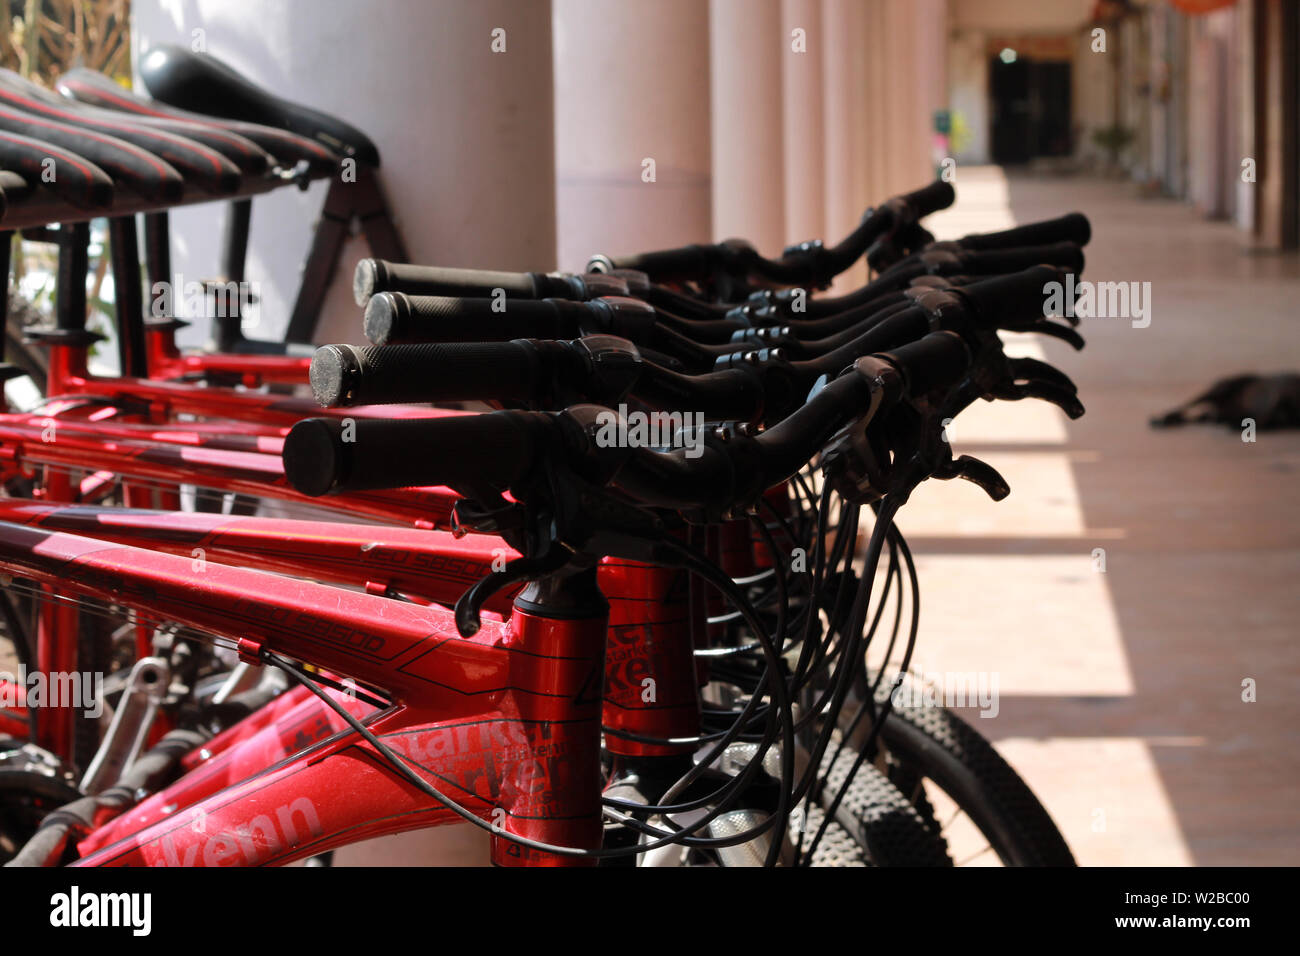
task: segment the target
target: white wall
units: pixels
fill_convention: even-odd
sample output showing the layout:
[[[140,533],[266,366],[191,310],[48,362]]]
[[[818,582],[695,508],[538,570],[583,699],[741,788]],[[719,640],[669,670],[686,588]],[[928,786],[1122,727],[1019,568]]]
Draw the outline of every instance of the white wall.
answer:
[[[551,93],[551,21],[549,0],[515,3],[508,0],[384,0],[375,4],[343,0],[133,0],[133,48],[137,55],[156,42],[191,44],[194,29],[203,29],[207,51],[280,95],[340,116],[366,132],[377,144],[382,158],[381,180],[413,261],[455,266],[545,270],[555,266],[553,119]],[[304,193],[287,188],[253,201],[248,277],[263,297],[256,337],[281,338],[296,295],[299,275],[327,186],[321,181]],[[221,212],[219,207],[197,207],[172,214],[173,268],[189,279],[218,274]],[[349,241],[321,318],[319,340],[360,341],[360,314],[349,293],[354,262],[369,253],[363,239]],[[507,29],[507,53],[492,53],[490,31],[497,26]],[[206,331],[189,329],[181,341],[202,342]]]

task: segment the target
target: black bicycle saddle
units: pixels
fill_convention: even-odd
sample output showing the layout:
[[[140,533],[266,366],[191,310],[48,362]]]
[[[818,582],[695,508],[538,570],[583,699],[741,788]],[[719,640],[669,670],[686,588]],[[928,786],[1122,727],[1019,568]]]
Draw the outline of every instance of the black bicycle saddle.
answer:
[[[111,204],[114,194],[114,183],[106,172],[80,155],[50,143],[0,129],[0,165],[8,176],[20,177],[18,184],[7,178],[4,188],[7,201],[20,203],[34,196],[38,189],[45,190],[78,208],[102,208]]]
[[[279,128],[182,110],[128,91],[105,75],[83,68],[74,68],[57,79],[54,86],[67,98],[93,106],[130,113],[138,122],[166,124],[175,119],[189,125],[199,123],[212,127],[216,131],[227,131],[256,144],[286,166],[291,167],[301,161],[306,161],[308,174],[312,179],[330,175],[338,169],[338,156],[316,141]]]
[[[145,53],[139,63],[140,75],[153,98],[184,110],[283,128],[321,143],[331,150],[373,167],[379,167],[379,152],[369,137],[352,125],[320,111],[278,97],[256,85],[210,54],[195,54],[177,45],[159,44]]]

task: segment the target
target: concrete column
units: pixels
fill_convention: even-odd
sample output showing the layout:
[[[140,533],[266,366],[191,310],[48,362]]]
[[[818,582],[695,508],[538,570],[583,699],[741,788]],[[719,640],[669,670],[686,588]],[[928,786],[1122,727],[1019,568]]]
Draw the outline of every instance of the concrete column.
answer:
[[[866,144],[867,85],[863,49],[869,7],[858,0],[822,0],[822,24],[826,50],[823,66],[825,217],[824,232],[827,243],[838,242],[856,226],[866,206],[865,170],[867,161]],[[866,266],[861,261],[842,274],[836,284],[837,291],[858,286],[866,280]]]
[[[917,99],[914,116],[916,143],[916,155],[913,161],[917,165],[918,184],[934,175],[934,169],[945,155],[936,149],[936,133],[934,127],[934,115],[937,110],[948,108],[948,58],[949,36],[946,0],[914,0],[911,9],[915,24],[913,51],[916,59]]]
[[[1254,8],[1251,3],[1238,4],[1234,9],[1237,20],[1236,34],[1238,74],[1231,111],[1236,118],[1236,140],[1238,147],[1233,158],[1237,164],[1237,172],[1233,179],[1236,192],[1235,224],[1249,235],[1253,230],[1255,219],[1255,184],[1245,181],[1241,175],[1241,161],[1248,156],[1254,158],[1256,139],[1255,83],[1257,67],[1254,54]]]
[[[781,0],[782,143],[783,147],[785,242],[789,244],[815,238],[825,238],[824,139],[824,113],[823,76],[827,39],[822,27],[822,0]]]
[[[898,72],[896,43],[901,39],[890,33],[888,19],[888,0],[872,0],[865,5],[861,48],[864,61],[862,81],[866,84],[864,94],[865,110],[855,127],[855,133],[861,140],[866,162],[860,165],[861,189],[859,216],[866,206],[875,204],[885,198],[891,178],[890,169],[899,148],[895,131],[891,130],[889,119],[894,110],[893,102],[902,95],[912,77]]]
[[[769,257],[778,254],[784,245],[784,235],[783,114],[782,66],[790,53],[781,35],[781,0],[710,0],[710,63],[712,134],[712,222],[714,239],[744,238]]]
[[[1264,248],[1289,249],[1297,246],[1296,208],[1297,175],[1296,169],[1297,151],[1287,126],[1294,123],[1297,95],[1294,83],[1295,40],[1287,34],[1294,25],[1294,12],[1288,13],[1281,0],[1266,0],[1256,12],[1262,21],[1258,26],[1257,68],[1263,72],[1263,100],[1261,112],[1257,114],[1261,126],[1259,130],[1257,180],[1259,199],[1257,207],[1257,235]]]
[[[581,269],[593,253],[620,254],[706,241],[711,237],[710,156],[709,6],[699,0],[661,0],[655,3],[555,0],[553,6],[558,247],[560,268]]]
[[[836,242],[855,226],[868,206],[922,185],[932,177],[932,111],[946,101],[947,5],[943,0],[822,0],[822,24],[826,49],[823,78],[825,142],[825,238]],[[865,282],[866,269],[860,264],[842,276],[835,286],[841,289]]]
[[[932,178],[932,113],[946,98],[942,92],[946,81],[946,22],[943,0],[878,0],[877,29],[873,31],[871,48],[885,75],[875,92],[880,121],[872,124],[872,135],[885,143],[885,152],[872,195],[872,202],[916,188]]]
[[[136,0],[131,9],[136,53],[159,41],[191,46],[199,36],[207,51],[279,95],[340,115],[373,137],[382,157],[380,177],[413,261],[455,266],[544,271],[555,266],[553,110],[551,91],[551,13],[549,0],[521,4],[510,0],[389,0],[378,6],[338,0],[283,0],[271,5],[253,0]],[[286,188],[253,202],[248,277],[261,292],[260,323],[250,335],[278,338],[287,322],[326,185],[322,181],[304,193]],[[172,225],[174,269],[193,279],[218,274],[221,206],[176,211]],[[322,314],[319,338],[328,341],[362,341],[360,315],[349,293],[354,262],[370,253],[362,238],[347,243]],[[493,29],[504,29],[505,52],[493,52]],[[195,343],[207,338],[207,329],[186,330]]]

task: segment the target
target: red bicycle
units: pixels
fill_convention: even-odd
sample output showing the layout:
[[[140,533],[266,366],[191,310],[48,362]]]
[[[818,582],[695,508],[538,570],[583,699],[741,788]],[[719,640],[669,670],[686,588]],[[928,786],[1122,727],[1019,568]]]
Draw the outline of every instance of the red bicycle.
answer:
[[[64,808],[63,823],[43,827],[22,855],[63,853],[79,810],[94,830],[81,845],[82,863],[233,862],[286,862],[353,839],[461,819],[486,820],[493,830],[496,863],[548,864],[645,852],[665,842],[749,844],[773,830],[769,860],[781,853],[780,830],[794,787],[794,727],[783,681],[772,681],[769,723],[783,745],[777,805],[769,821],[729,840],[658,834],[634,848],[602,848],[600,739],[601,687],[609,609],[597,586],[596,557],[573,552],[517,559],[511,573],[497,572],[465,594],[456,612],[423,607],[211,563],[196,577],[188,560],[33,527],[7,526],[1,564],[42,584],[60,580],[63,592],[120,603],[230,640],[245,660],[282,665],[306,680],[288,657],[352,678],[360,687],[344,705],[307,681],[316,700],[298,702],[253,733],[241,724],[207,744],[201,767],[106,828],[101,822],[122,800],[121,787]],[[575,417],[505,412],[413,425],[444,449],[478,447],[488,455],[438,455],[443,481],[495,479],[528,499],[525,478],[563,432],[576,437]],[[846,399],[876,404],[868,377],[857,371],[790,426],[816,422],[820,433],[860,410]],[[689,640],[645,660],[668,696],[693,701],[697,675]],[[286,453],[290,468],[320,469],[321,442],[332,443],[339,463],[351,451],[326,419],[301,424]],[[247,769],[250,752],[263,763],[268,741],[307,723],[320,728],[321,743],[237,784],[230,775]],[[508,623],[478,621],[479,604],[493,585],[552,566],[516,596]],[[638,723],[627,708],[619,720],[628,734],[663,734],[665,720],[688,728],[699,716],[688,707],[647,709],[654,719]],[[362,422],[358,446],[377,456],[405,445],[411,433],[392,422]],[[701,560],[651,524],[631,558],[671,557],[690,568]],[[809,449],[783,448],[776,428],[751,443],[773,459],[764,488]],[[712,746],[719,754],[740,734],[741,722]],[[679,490],[693,485],[706,469],[679,475]],[[708,497],[723,504],[736,492],[720,486]],[[957,343],[923,342],[924,349],[965,349]],[[523,450],[500,440],[515,436],[532,439]],[[735,593],[735,584],[713,571],[714,582]],[[647,475],[664,467],[644,455]],[[769,667],[781,667],[775,648],[770,647]],[[401,470],[383,483],[406,484]],[[725,812],[720,808],[705,815],[704,825]],[[604,537],[614,528],[591,528]],[[665,455],[676,466],[687,459]]]
[[[34,525],[3,558],[16,574],[44,583],[62,566],[65,588],[232,639],[244,658],[293,668],[288,656],[361,682],[343,703],[316,687],[314,701],[287,697],[205,744],[193,772],[105,828],[90,825],[121,809],[121,788],[72,806],[23,849],[19,862],[62,858],[79,812],[85,825],[84,862],[282,862],[329,848],[347,839],[464,818],[490,819],[497,862],[546,863],[644,854],[671,844],[716,854],[741,846],[772,861],[792,852],[778,829],[804,791],[794,781],[795,725],[785,681],[770,679],[784,665],[738,585],[640,510],[618,505],[588,481],[604,458],[623,458],[616,485],[626,494],[672,508],[692,503],[718,514],[798,468],[810,449],[865,411],[869,420],[911,388],[932,392],[946,375],[966,375],[969,354],[958,336],[941,333],[852,370],[785,422],[760,436],[709,447],[698,468],[681,454],[606,452],[590,441],[590,409],[558,416],[511,412],[433,421],[359,421],[357,442],[344,442],[340,421],[318,419],[298,425],[285,456],[300,485],[357,488],[409,484],[416,473],[457,484],[487,480],[511,487],[518,503],[539,502],[538,527],[551,535],[541,555],[518,558],[465,593],[455,612],[411,605],[301,582],[260,598],[272,586],[264,574],[212,564],[197,585],[185,559],[78,539],[47,529],[89,518],[54,508],[27,512]],[[768,670],[728,733],[700,738],[694,639],[658,642],[638,657],[676,706],[631,708],[606,649],[607,610],[599,591],[619,591],[597,575],[595,558],[618,547],[627,559],[694,570],[738,603],[767,658]],[[689,833],[671,821],[686,807],[700,809],[709,802],[668,803],[718,772],[714,764],[762,712],[766,733],[746,769],[713,789],[714,808],[691,817]],[[719,837],[711,825],[735,811],[724,798],[746,792],[779,739],[774,806],[738,835]],[[613,757],[604,807],[637,842],[610,846],[600,826],[601,657],[605,658],[606,753]],[[645,784],[642,770],[621,776],[619,760],[659,759],[679,779],[653,802],[626,799]],[[476,626],[477,609],[492,589],[528,577],[539,578],[516,596],[509,621]],[[245,778],[293,729],[297,745],[307,724],[319,729],[323,741],[305,753]],[[735,459],[768,465],[740,490],[720,463]],[[632,581],[664,580],[664,572],[638,564],[603,571]],[[416,434],[432,439],[429,450],[400,459]],[[710,740],[710,758],[691,763],[689,753]],[[829,730],[814,745],[814,766],[835,731]],[[341,768],[352,799],[335,800]],[[173,755],[188,730],[159,745]],[[154,752],[133,766],[158,770]],[[815,849],[831,822],[823,818],[812,842]],[[889,523],[878,524],[876,560]],[[584,539],[600,541],[599,552],[583,551]],[[555,468],[580,469],[555,482]]]
[[[1018,277],[1011,288],[961,278],[1049,262],[1081,267],[1077,247],[1046,244],[1080,228],[1066,219],[934,250],[915,219],[952,196],[941,184],[883,205],[839,248],[801,247],[775,265],[736,243],[654,254],[604,276],[514,276],[365,263],[356,283],[374,342],[419,342],[616,332],[633,338],[324,350],[309,366],[316,398],[348,409],[289,431],[313,406],[291,397],[146,379],[141,374],[250,387],[301,381],[309,363],[292,355],[179,354],[169,321],[123,336],[125,379],[90,376],[76,294],[62,297],[50,348],[49,398],[40,412],[0,419],[7,479],[31,499],[4,503],[0,517],[17,524],[3,563],[40,612],[31,656],[42,674],[70,673],[84,657],[69,633],[103,634],[98,615],[116,619],[113,717],[86,766],[75,739],[86,726],[67,705],[9,709],[7,729],[33,731],[43,750],[3,750],[0,772],[43,806],[68,802],[17,851],[16,862],[287,862],[364,836],[464,818],[495,826],[495,856],[533,863],[615,859],[663,862],[949,862],[921,777],[963,790],[923,757],[935,731],[918,747],[876,678],[863,682],[870,587],[845,587],[863,501],[886,493],[867,566],[889,554],[885,593],[902,595],[911,559],[891,523],[909,481],[963,475],[1000,491],[990,475],[923,445],[940,392],[952,391],[953,413],[975,397],[1046,397],[1073,411],[1073,387],[1046,369],[999,361],[992,327],[1029,327],[1068,338],[1024,291],[1046,273]],[[544,408],[627,398],[664,408],[688,396],[713,419],[744,423],[690,437],[683,452],[636,456],[644,473],[579,426],[582,413],[468,415],[420,404],[474,399]],[[780,294],[722,307],[699,297],[745,295],[746,274],[818,285],[864,251],[886,271],[854,300],[794,329]],[[990,806],[985,785],[966,803],[1004,862],[1059,862],[1069,855],[1038,805]],[[235,512],[269,500],[326,507],[414,529],[177,512],[185,485],[232,494]],[[838,456],[836,493],[803,464],[830,441]],[[869,353],[874,384],[844,375],[806,403],[803,394]],[[787,574],[785,548],[810,546],[821,562],[813,576]],[[350,807],[342,796],[356,759],[375,771]],[[471,297],[498,282],[511,302],[504,316]],[[725,473],[732,486],[704,504],[693,494]],[[900,290],[924,274],[932,277],[919,297]],[[311,684],[286,691],[271,669]],[[164,512],[88,506],[115,500]],[[970,313],[940,303],[950,287]],[[764,484],[756,459],[778,458]],[[824,430],[854,420],[855,437]],[[288,440],[291,479],[277,459]],[[767,348],[737,364],[736,349]],[[491,438],[523,442],[503,453]],[[756,508],[766,521],[736,520]]]

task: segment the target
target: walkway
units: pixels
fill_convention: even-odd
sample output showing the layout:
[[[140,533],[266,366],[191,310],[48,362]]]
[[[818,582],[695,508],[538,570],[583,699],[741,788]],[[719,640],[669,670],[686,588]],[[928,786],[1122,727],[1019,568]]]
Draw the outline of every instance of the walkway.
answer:
[[[1130,184],[1086,180],[1010,178],[988,167],[957,171],[958,206],[933,220],[942,239],[1081,210],[1093,220],[1085,279],[1150,281],[1153,319],[1146,329],[1117,318],[1085,321],[1086,350],[1076,354],[1060,342],[1016,344],[1057,364],[1075,379],[1089,413],[1074,424],[1042,402],[978,407],[958,418],[953,433],[956,450],[982,456],[1001,470],[1013,488],[1010,499],[994,505],[970,484],[929,482],[898,521],[919,555],[923,600],[918,665],[925,674],[994,672],[1001,695],[999,714],[988,720],[964,711],[1030,783],[1062,828],[1081,865],[1300,864],[1300,494],[1300,433],[1264,433],[1248,444],[1237,431],[1202,426],[1158,433],[1146,421],[1233,372],[1300,370],[1300,258],[1244,254],[1239,232],[1228,224],[1206,222],[1179,202],[1138,198]],[[1256,702],[1242,701],[1246,680],[1254,681]]]

